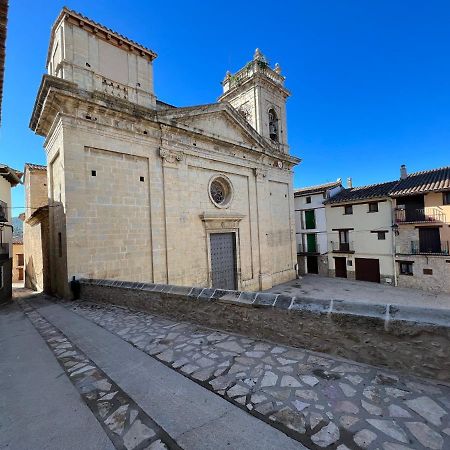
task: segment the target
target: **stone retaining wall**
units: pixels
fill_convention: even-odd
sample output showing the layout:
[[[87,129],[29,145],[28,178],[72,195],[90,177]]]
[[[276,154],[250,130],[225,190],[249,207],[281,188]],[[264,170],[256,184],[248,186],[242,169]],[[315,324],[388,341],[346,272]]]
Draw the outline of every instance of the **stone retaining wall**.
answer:
[[[189,321],[209,327],[238,333],[283,344],[305,348],[347,358],[364,363],[383,366],[413,374],[450,382],[450,311],[397,305],[358,303],[341,300],[323,300],[263,293],[217,290],[213,289],[103,280],[81,280],[81,298],[98,303],[107,303],[164,315],[179,321]]]

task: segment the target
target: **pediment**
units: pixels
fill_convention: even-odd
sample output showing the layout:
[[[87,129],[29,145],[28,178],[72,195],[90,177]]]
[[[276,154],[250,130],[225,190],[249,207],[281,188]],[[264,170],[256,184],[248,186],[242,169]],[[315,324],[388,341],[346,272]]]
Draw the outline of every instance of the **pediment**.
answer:
[[[192,108],[180,108],[159,113],[157,118],[169,120],[172,125],[175,123],[188,127],[190,130],[222,140],[236,144],[259,148],[266,148],[264,138],[263,138],[228,104],[215,104]]]

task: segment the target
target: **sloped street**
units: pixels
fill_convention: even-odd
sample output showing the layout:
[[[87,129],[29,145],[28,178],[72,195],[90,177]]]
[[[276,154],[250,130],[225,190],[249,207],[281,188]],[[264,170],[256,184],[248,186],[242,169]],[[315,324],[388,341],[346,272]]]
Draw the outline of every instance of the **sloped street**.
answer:
[[[20,299],[20,306],[1,313],[35,330],[36,349],[46,342],[53,355],[53,366],[58,361],[64,371],[59,370],[59,380],[63,379],[73,398],[66,404],[69,411],[71,402],[77,401],[83,414],[93,414],[97,420],[88,422],[97,430],[92,435],[107,436],[116,448],[268,448],[357,449],[361,448],[393,450],[430,448],[445,449],[450,447],[450,386],[300,349],[291,348],[185,323],[178,323],[162,317],[111,306],[100,306],[83,302],[57,303],[42,295]],[[0,445],[6,446],[5,436],[12,439],[14,425],[5,422]],[[7,366],[2,366],[3,392],[9,376]],[[14,403],[7,395],[6,409]],[[41,430],[53,428],[49,422]],[[9,342],[9,357],[14,344]],[[16,391],[15,396],[21,398],[22,394]],[[39,389],[51,390],[48,385]],[[55,404],[55,409],[66,409]]]

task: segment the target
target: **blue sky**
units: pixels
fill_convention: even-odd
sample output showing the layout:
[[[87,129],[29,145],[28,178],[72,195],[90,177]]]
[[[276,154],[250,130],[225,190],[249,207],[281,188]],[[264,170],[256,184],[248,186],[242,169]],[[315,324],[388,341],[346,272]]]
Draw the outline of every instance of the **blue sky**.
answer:
[[[406,164],[410,172],[450,165],[450,1],[382,0],[372,1],[350,0],[210,2],[121,0],[18,1],[10,2],[6,57],[6,66],[0,134],[0,161],[22,170],[25,162],[45,163],[42,138],[33,134],[28,125],[38,87],[44,70],[50,28],[64,4],[156,51],[159,55],[154,64],[155,92],[159,99],[180,106],[214,102],[221,93],[221,82],[227,70],[236,71],[250,60],[256,47],[260,47],[271,63],[279,62],[292,95],[288,102],[288,133],[291,153],[304,161],[295,169],[295,187],[321,183],[351,176],[355,186],[398,178],[400,164]],[[13,190],[13,205],[17,214],[24,203],[22,187]]]

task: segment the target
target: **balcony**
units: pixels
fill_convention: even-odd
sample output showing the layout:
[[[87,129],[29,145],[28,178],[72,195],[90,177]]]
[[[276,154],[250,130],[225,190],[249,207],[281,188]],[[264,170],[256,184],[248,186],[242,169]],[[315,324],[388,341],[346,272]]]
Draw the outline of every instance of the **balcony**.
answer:
[[[333,253],[354,253],[354,246],[352,241],[345,243],[333,241],[330,241],[331,247]]]
[[[409,244],[400,244],[396,246],[396,254],[413,255],[427,255],[450,256],[450,248],[449,241],[422,242],[420,241],[410,241]]]
[[[312,245],[308,245],[298,244],[297,247],[297,254],[300,255],[319,255],[320,253],[319,247],[318,244]]]
[[[396,223],[447,223],[446,214],[437,208],[427,207],[428,208],[412,209],[395,209],[395,219]]]

